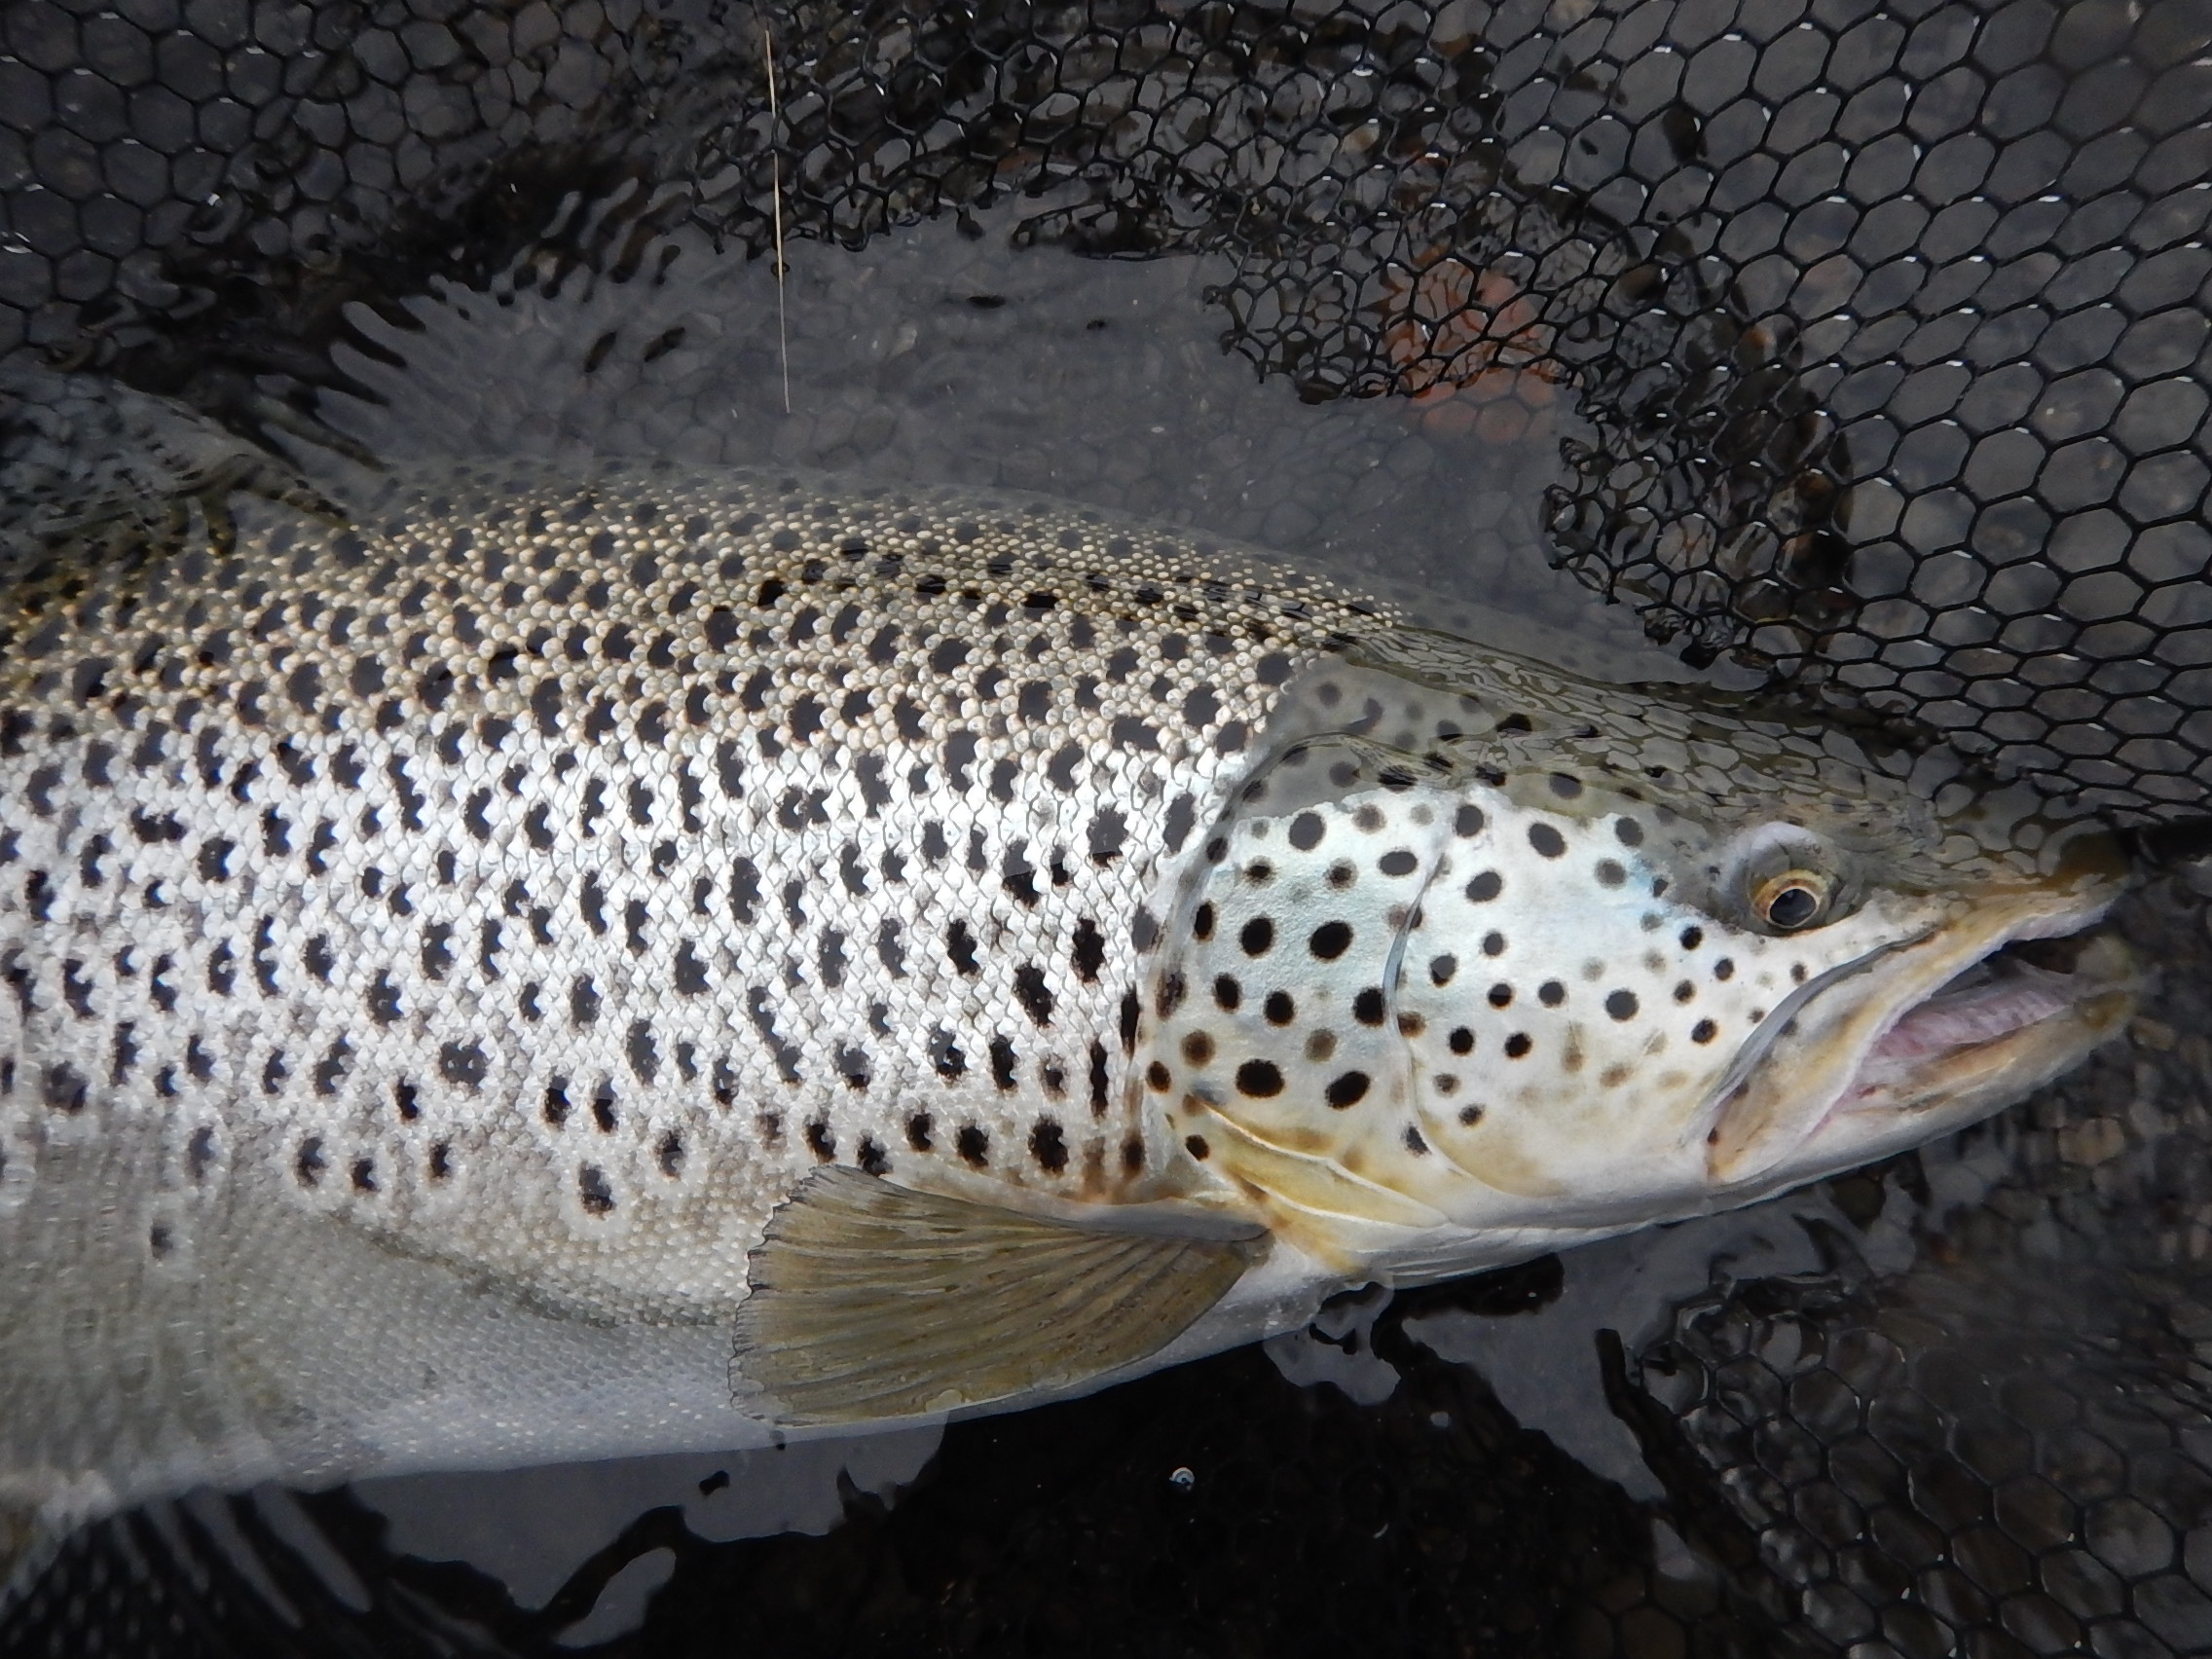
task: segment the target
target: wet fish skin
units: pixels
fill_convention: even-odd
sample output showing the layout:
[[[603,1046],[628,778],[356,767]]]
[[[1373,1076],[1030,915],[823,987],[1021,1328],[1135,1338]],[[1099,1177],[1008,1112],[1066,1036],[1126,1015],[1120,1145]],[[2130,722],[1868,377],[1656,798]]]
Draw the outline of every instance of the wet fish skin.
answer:
[[[249,1124],[281,1134],[290,1196],[435,1253],[448,1235],[462,1258],[600,1317],[713,1317],[744,1294],[744,1239],[718,1217],[762,1213],[798,1173],[836,1157],[886,1173],[925,1161],[1076,1200],[1147,1195],[1163,1160],[1122,1086],[1158,858],[1180,851],[1278,690],[1352,612],[1308,596],[1293,616],[1250,585],[1175,623],[1190,555],[1118,544],[1033,551],[1033,522],[923,524],[888,501],[851,500],[823,515],[809,485],[744,480],[703,498],[655,480],[461,510],[460,480],[375,534],[282,533],[238,562],[190,557],[60,613],[24,616],[7,648],[11,974],[36,1075],[17,1079],[11,1122],[24,1147],[0,1177],[15,1203],[38,1181],[38,1134],[132,1107],[174,1142],[164,1249],[188,1251],[201,1207],[244,1174],[238,1142]],[[545,1272],[546,1232],[577,1240],[575,1262]]]
[[[0,1288],[0,1467],[52,1483],[165,1462],[191,1472],[315,1463],[328,1436],[283,1361],[245,1363],[274,1295],[208,1304],[210,1284],[298,1263],[302,1296],[318,1296],[312,1232],[251,1244],[251,1227],[304,1214],[471,1276],[539,1312],[608,1326],[726,1323],[768,1211],[824,1161],[1072,1203],[1164,1197],[1183,1159],[1124,1082],[1158,863],[1184,846],[1282,686],[1355,611],[1322,593],[1278,594],[1231,553],[1205,563],[1166,532],[1135,535],[1101,516],[918,493],[825,499],[811,480],[634,476],[583,486],[493,470],[398,490],[350,530],[269,511],[236,556],[54,568],[16,585],[0,658],[0,969],[12,990],[0,1014],[0,1244],[63,1275]],[[111,1373],[151,1377],[146,1398],[119,1405]]]
[[[1285,1034],[1254,994],[1232,1040],[1192,1028],[1197,951],[1265,955],[1195,923],[1237,838],[1305,810],[1245,793],[1333,743],[1353,769],[1323,792],[1351,833],[1366,807],[1427,837],[1411,869],[1438,872],[1465,802],[1501,824],[1619,839],[1622,810],[1690,827],[1649,851],[1717,932],[1707,854],[1776,819],[1814,827],[1882,884],[1822,942],[1829,960],[1952,925],[1987,893],[2039,896],[2061,880],[2059,837],[2028,811],[1948,807],[1838,742],[1721,709],[1575,682],[1420,632],[1408,617],[1241,553],[1082,508],[940,491],[858,492],[804,477],[614,470],[585,483],[490,467],[396,483],[345,529],[258,509],[236,555],[58,565],[15,584],[0,646],[0,1255],[42,1265],[0,1285],[0,1481],[19,1503],[94,1506],[166,1484],[599,1451],[732,1431],[765,1386],[744,1350],[719,1407],[540,1429],[514,1403],[590,1387],[699,1394],[698,1355],[750,1319],[770,1218],[826,1166],[1050,1224],[1130,1214],[1241,1272],[1250,1233],[1270,1227],[1298,1295],[1391,1257],[1409,1272],[1474,1266],[1699,1201],[1697,1169],[1656,1200],[1635,1188],[1633,1150],[1602,1139],[1604,1202],[1546,1230],[1559,1198],[1477,1146],[1448,1194],[1382,1107],[1313,1099],[1347,1068],[1312,1054],[1318,984],[1363,1031],[1359,993],[1398,981],[1412,909],[1381,900],[1343,957],[1300,956],[1305,1022]],[[1193,1039],[1296,1043],[1315,1076],[1248,1109],[1194,1059]],[[1323,1137],[1301,1152],[1373,1213],[1319,1209],[1276,1156],[1295,1134]],[[1672,1147],[1699,1097],[1687,1074],[1652,1112],[1609,1120]],[[1652,931],[1618,905],[1584,930],[1608,944]],[[469,1370],[503,1341],[524,1345],[503,1373]],[[1293,1294],[1248,1322],[1296,1316]]]

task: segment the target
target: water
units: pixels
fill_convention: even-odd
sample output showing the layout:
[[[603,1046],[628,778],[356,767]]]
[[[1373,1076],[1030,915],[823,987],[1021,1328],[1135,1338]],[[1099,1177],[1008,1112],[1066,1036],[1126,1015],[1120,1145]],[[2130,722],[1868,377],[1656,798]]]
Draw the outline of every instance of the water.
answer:
[[[1033,1414],[781,1451],[364,1482],[327,1493],[198,1494],[93,1529],[0,1626],[0,1653],[1322,1652],[1742,1653],[2183,1653],[2212,1649],[2212,1065],[2202,901],[2169,879],[2133,901],[2128,924],[2167,972],[2129,1038],[2059,1087],[1925,1154],[1761,1205],[1402,1299],[1346,1298],[1309,1331]],[[271,438],[311,472],[345,465],[332,435],[391,461],[467,453],[772,461],[887,478],[1013,486],[1146,513],[1508,613],[1515,633],[1617,676],[1690,673],[1552,560],[1544,493],[1594,427],[1564,388],[1532,380],[1507,420],[1470,395],[1300,401],[1294,382],[1225,350],[1214,290],[1245,270],[1223,254],[1101,261],[1014,243],[1014,230],[1051,204],[1015,201],[896,230],[856,250],[805,239],[788,249],[789,414],[773,262],[682,228],[634,247],[626,280],[556,258],[608,202],[579,199],[563,229],[453,280],[389,271],[325,323],[345,385],[313,401],[323,430]],[[1873,638],[1926,646],[1933,614],[2012,603],[1912,540],[1943,534],[1914,520],[1895,582],[1926,609],[1874,600],[1857,621]],[[2051,547],[2016,506],[1965,498],[1910,475],[1993,562],[2023,535],[2030,575]],[[2041,410],[2052,443],[2114,415],[2072,381]],[[281,361],[221,388],[232,410],[294,387]],[[2129,512],[2194,535],[2202,514],[2141,493]],[[2115,682],[2055,719],[2093,727],[2133,685]],[[1565,36],[1593,10],[1578,4],[1545,25]]]

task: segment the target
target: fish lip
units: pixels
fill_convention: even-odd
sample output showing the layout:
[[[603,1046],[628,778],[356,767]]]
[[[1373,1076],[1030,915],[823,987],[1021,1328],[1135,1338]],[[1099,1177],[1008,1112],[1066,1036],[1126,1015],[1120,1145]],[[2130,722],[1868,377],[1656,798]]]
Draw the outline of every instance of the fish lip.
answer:
[[[2062,1005],[1994,1033],[1931,1050],[1918,1057],[1923,1073],[1972,1051],[2018,1051],[2031,1033],[2047,1031],[2057,1019],[2085,1017],[2102,1000],[2132,996],[2140,980],[2130,958],[2103,923],[2120,890],[2103,884],[2073,903],[2022,903],[1998,925],[1954,921],[1883,945],[1819,976],[1779,1006],[1711,1091],[1696,1124],[1704,1138],[1708,1178],[1721,1188],[1763,1183],[1840,1117],[1909,1116],[1937,1102],[1898,1096],[1869,1071],[1885,1041],[1904,1023],[2014,946],[2042,940],[2081,940],[2077,958],[2089,960],[2092,977],[2076,985]],[[1809,1014],[1846,998],[1874,968],[1902,959],[1905,987],[1890,999],[1863,997],[1859,1006],[1878,1005],[1879,1014],[1851,1038],[1825,1085],[1808,1090],[1788,1111],[1777,1111],[1756,1086],[1772,1075],[1779,1049],[1808,1049],[1819,1037],[1795,1040]],[[2122,968],[2101,968],[2096,941],[2113,940]],[[1938,966],[1957,952],[1940,978],[1913,966],[1931,960]],[[1961,928],[1983,934],[1963,952],[1956,950]]]
[[[2063,988],[2046,984],[2043,988],[2062,1001],[2041,1013],[2030,1013],[2000,1029],[1944,1042],[1926,1052],[1936,1063],[1974,1051],[1993,1051],[2001,1046],[2017,1044],[2056,1020],[2080,1015],[2103,999],[2139,989],[2141,977],[2116,932],[2103,926],[2103,911],[2071,930],[2029,925],[2009,935],[1924,996],[1892,1012],[1860,1056],[1851,1077],[1815,1132],[1837,1115],[1865,1112],[1924,1110],[1925,1102],[1898,1095],[1873,1074],[1887,1044],[1917,1015],[1933,1013],[1936,1005],[1959,997],[1955,988],[1993,963],[2009,962],[2037,974],[2072,981]],[[2011,952],[2013,946],[2046,940],[2072,943],[2074,966],[2054,973]],[[2107,941],[2119,948],[2110,954],[2118,961],[2112,968],[2098,961],[2098,944]],[[1978,1000],[1984,1006],[2000,1002],[2007,993],[2001,982]],[[1880,1089],[1887,1098],[1870,1099]],[[2035,998],[2018,998],[2032,1007]]]

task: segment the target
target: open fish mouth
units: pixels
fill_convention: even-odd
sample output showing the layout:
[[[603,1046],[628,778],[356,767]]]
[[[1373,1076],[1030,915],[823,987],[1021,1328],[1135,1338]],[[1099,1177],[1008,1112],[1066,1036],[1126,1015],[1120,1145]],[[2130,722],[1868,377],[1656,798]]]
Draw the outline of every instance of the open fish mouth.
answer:
[[[1961,1056],[1988,1051],[2118,991],[2133,988],[2134,976],[2126,948],[2109,932],[2096,930],[2060,937],[2013,940],[1970,966],[1918,1004],[1904,1010],[1870,1047],[1834,1109],[1838,1112],[1914,1106],[1926,1092],[1929,1073]]]
[[[2142,976],[2132,952],[2102,923],[2111,894],[2053,914],[2046,905],[1999,908],[1872,953],[1813,979],[1780,1007],[1716,1086],[1704,1118],[1708,1175],[1722,1186],[1771,1179],[1786,1165],[1792,1180],[1843,1167],[1969,1121],[2061,1074],[2117,1032],[2131,1012]]]

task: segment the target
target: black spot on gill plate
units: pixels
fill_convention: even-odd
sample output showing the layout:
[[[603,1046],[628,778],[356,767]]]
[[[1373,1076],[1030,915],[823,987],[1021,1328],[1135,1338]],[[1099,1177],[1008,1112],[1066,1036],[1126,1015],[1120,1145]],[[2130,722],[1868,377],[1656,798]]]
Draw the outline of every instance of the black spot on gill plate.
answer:
[[[1253,1058],[1242,1063],[1235,1074],[1235,1086],[1240,1093],[1257,1098],[1268,1098],[1280,1094],[1285,1084],[1279,1068],[1271,1061]]]
[[[1335,1109],[1346,1109],[1355,1104],[1367,1094],[1371,1081],[1368,1074],[1354,1069],[1341,1074],[1331,1081],[1324,1092],[1328,1105]]]

